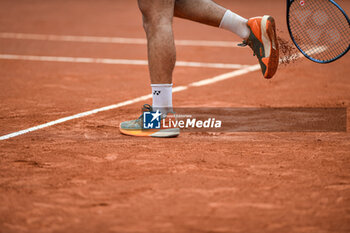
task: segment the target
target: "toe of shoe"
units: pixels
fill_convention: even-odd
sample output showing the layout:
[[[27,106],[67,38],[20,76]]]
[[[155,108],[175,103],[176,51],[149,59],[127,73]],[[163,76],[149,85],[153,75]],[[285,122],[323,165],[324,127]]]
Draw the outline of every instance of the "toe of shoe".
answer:
[[[139,123],[137,122],[134,121],[136,120],[133,120],[129,121],[125,121],[121,123],[120,124],[120,128],[123,129],[140,129],[141,127]]]

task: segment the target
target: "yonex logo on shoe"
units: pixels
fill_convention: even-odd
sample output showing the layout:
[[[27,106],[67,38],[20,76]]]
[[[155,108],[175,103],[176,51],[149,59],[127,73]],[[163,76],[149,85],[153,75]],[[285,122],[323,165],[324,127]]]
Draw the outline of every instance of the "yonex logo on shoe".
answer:
[[[161,128],[161,115],[162,115],[160,111],[158,109],[157,112],[144,112],[143,115],[143,128],[146,129],[157,129]]]
[[[160,95],[161,93],[161,91],[155,91],[154,90],[153,95]]]

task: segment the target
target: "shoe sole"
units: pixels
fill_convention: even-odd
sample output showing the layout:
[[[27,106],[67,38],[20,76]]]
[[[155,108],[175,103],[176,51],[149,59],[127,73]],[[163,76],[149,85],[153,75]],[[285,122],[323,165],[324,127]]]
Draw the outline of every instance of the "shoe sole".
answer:
[[[276,34],[276,26],[274,18],[270,16],[264,16],[262,19],[261,23],[261,27],[262,41],[264,46],[265,56],[265,57],[269,58],[268,60],[267,69],[265,72],[264,76],[267,80],[268,79],[272,78],[276,72],[279,64],[279,47]]]
[[[132,130],[124,129],[120,128],[120,132],[125,135],[131,136],[146,137],[166,138],[168,138],[176,137],[180,134],[180,130],[179,128],[163,129],[154,129],[136,130]]]

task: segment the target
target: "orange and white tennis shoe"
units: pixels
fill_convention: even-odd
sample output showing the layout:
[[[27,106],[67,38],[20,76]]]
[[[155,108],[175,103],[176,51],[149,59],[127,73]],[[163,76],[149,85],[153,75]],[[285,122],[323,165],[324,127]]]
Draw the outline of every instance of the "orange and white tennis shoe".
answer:
[[[254,51],[254,56],[256,55],[259,61],[264,78],[269,79],[273,77],[277,70],[279,63],[279,46],[276,34],[276,27],[274,18],[270,16],[266,15],[262,17],[255,17],[249,19],[247,25],[251,32],[249,37],[245,40],[238,46],[244,46],[248,45]]]

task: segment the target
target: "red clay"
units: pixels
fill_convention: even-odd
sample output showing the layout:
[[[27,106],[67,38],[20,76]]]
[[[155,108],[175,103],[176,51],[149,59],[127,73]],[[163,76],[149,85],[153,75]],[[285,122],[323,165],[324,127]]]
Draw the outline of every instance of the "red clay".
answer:
[[[184,133],[174,139],[135,138],[119,135],[119,122],[138,117],[141,103],[75,120],[0,142],[0,232],[350,232],[350,136],[348,132],[328,133]],[[109,65],[45,62],[11,61],[0,60],[0,136],[67,116],[134,98],[150,93],[147,66]],[[203,87],[192,87],[185,91],[174,94],[175,106],[246,107],[350,107],[349,54],[340,60],[329,65],[319,65],[305,59],[281,68],[273,79],[265,81],[259,71]],[[26,33],[144,38],[136,1],[18,1],[2,0],[0,4],[0,31]],[[0,39],[0,54],[15,54],[138,59],[146,59],[146,46],[81,43],[53,42],[26,40]],[[257,64],[249,49],[188,47],[177,47],[178,60],[187,61]],[[285,2],[276,0],[239,2],[226,0],[218,2],[247,17],[266,14],[272,14],[287,39],[285,24]],[[219,40],[239,40],[227,32],[177,19],[174,23],[176,39]],[[178,86],[219,75],[231,70],[177,67],[174,74],[174,84]],[[346,11],[350,11],[350,2],[339,1]]]

